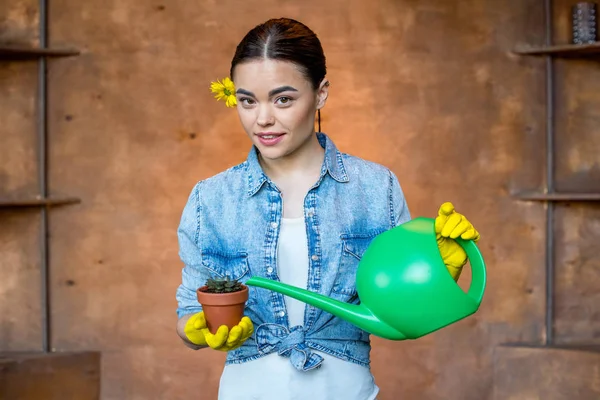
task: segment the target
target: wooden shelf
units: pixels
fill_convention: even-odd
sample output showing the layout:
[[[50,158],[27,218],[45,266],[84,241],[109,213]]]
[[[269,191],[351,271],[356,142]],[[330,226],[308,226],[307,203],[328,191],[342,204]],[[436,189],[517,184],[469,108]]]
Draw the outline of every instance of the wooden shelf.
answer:
[[[580,351],[596,353],[600,353],[600,344],[556,344],[548,345],[531,343],[523,342],[515,342],[511,343],[503,343],[496,346],[506,348],[514,348],[537,349],[545,349],[550,350],[552,349],[561,350]]]
[[[54,197],[56,198],[36,199],[38,198],[28,199],[0,199],[0,208],[12,208],[35,207],[47,207],[67,205],[80,203],[82,201],[80,199],[72,197]]]
[[[576,202],[591,202],[600,201],[600,193],[584,193],[572,192],[568,193],[564,192],[546,193],[530,191],[514,193],[513,196],[520,200],[531,201],[553,201]]]
[[[533,47],[535,46],[523,46],[517,47],[514,51],[516,54],[528,56],[544,56],[548,55],[558,57],[577,57],[581,58],[586,57],[600,57],[600,42],[596,42],[591,44],[569,44],[549,46]]]
[[[35,59],[42,57],[66,57],[80,55],[79,51],[75,49],[45,48],[35,48],[27,46],[6,45],[0,44],[0,60],[9,61]]]
[[[598,365],[600,365],[600,352],[590,349],[529,346],[531,347],[495,346],[492,361],[493,400],[518,399],[563,399],[567,398],[580,399],[600,399],[600,390],[597,385],[598,377]]]

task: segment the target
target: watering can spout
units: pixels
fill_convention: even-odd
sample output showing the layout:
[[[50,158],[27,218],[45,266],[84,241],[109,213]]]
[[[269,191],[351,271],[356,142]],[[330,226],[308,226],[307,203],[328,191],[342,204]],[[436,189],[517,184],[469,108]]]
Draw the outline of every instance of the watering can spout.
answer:
[[[402,340],[407,339],[405,335],[386,323],[378,319],[367,307],[362,304],[356,305],[342,302],[317,293],[268,279],[257,277],[252,277],[245,282],[246,285],[259,287],[283,294],[330,313],[335,316],[351,323],[361,329],[380,337],[392,340]]]

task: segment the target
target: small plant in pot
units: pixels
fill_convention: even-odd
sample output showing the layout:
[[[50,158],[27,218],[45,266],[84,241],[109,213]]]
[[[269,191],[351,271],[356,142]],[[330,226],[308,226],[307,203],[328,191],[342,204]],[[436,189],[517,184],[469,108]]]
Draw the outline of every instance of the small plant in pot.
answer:
[[[243,316],[246,301],[248,300],[248,287],[237,280],[227,278],[225,279],[208,279],[205,285],[197,289],[197,298],[203,309],[209,331],[214,334],[221,325],[226,325],[230,329],[239,323]]]

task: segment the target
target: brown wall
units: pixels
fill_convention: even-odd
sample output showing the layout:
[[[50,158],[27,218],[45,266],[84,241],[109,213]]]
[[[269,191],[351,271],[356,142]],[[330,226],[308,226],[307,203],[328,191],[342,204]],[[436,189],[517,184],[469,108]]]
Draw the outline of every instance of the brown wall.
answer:
[[[12,349],[34,350],[41,347],[41,312],[39,295],[41,285],[39,252],[40,242],[39,232],[41,219],[38,212],[30,210],[12,213],[0,208],[0,316],[0,346],[1,350]],[[36,62],[10,63],[0,62],[0,198],[34,197],[37,192],[36,107],[37,75],[38,67]],[[17,41],[32,44],[37,44],[38,9],[36,0],[18,1],[0,0],[0,41],[5,42]]]
[[[209,81],[226,76],[235,46],[246,31],[269,17],[290,16],[307,23],[321,37],[328,61],[331,95],[323,114],[323,128],[342,150],[389,166],[400,178],[413,215],[434,216],[440,203],[450,200],[471,219],[483,235],[480,245],[490,269],[486,300],[476,315],[417,341],[395,342],[373,339],[373,370],[382,392],[379,399],[488,399],[491,393],[491,362],[495,344],[544,341],[544,204],[515,201],[509,193],[523,189],[542,189],[544,182],[544,60],[516,57],[509,52],[519,43],[543,44],[543,2],[530,0],[488,1],[279,1],[162,2],[89,0],[84,3],[66,0],[51,2],[51,44],[73,44],[84,52],[80,57],[50,62],[50,193],[79,196],[83,203],[51,211],[52,346],[57,350],[101,350],[103,355],[103,399],[215,399],[224,355],[213,351],[194,352],[182,346],[175,334],[175,291],[180,279],[176,232],[182,208],[194,183],[243,160],[250,144],[238,123],[236,112],[213,100],[208,90]],[[600,265],[592,250],[600,230],[598,206],[574,204],[557,206],[557,337],[561,342],[600,343],[600,315],[597,278]],[[0,345],[2,350],[40,349],[37,212],[1,212],[0,217]],[[557,62],[557,136],[557,180],[559,189],[600,188],[598,63]],[[0,64],[0,195],[35,195],[35,63]],[[0,1],[0,33],[15,32],[34,41],[37,19],[35,0]],[[568,2],[557,2],[557,41],[568,41]]]
[[[557,233],[556,254],[556,342],[567,344],[592,343],[600,345],[600,260],[597,249],[600,236],[600,208],[597,203],[564,203],[557,208],[555,228]],[[585,61],[567,60],[556,60],[556,129],[557,139],[556,190],[579,192],[579,191],[600,192],[600,58]],[[570,6],[575,2],[562,0],[555,3],[555,41],[566,42],[570,39]]]

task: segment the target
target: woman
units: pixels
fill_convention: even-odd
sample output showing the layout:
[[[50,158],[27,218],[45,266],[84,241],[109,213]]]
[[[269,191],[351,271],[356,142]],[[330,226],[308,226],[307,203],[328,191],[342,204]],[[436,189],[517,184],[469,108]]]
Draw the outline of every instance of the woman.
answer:
[[[347,302],[356,302],[355,274],[360,257],[375,236],[411,218],[397,177],[388,168],[340,152],[328,136],[314,129],[315,115],[326,103],[329,88],[323,51],[317,36],[301,23],[287,18],[268,21],[252,29],[239,44],[231,64],[231,81],[224,81],[229,91],[218,96],[237,108],[240,120],[253,145],[245,162],[196,184],[184,209],[178,233],[183,268],[182,283],[178,289],[178,333],[188,346],[195,349],[207,347],[228,352],[219,390],[219,399],[313,399],[367,400],[376,398],[378,388],[370,371],[370,334],[332,315],[274,292],[251,287],[244,318],[230,330],[224,325],[214,335],[209,332],[195,292],[210,277],[229,277],[244,281],[252,275],[275,279]],[[479,239],[479,234],[465,217],[455,211],[451,203],[444,203],[435,222],[439,249],[450,273],[457,280],[467,255],[452,238]]]

